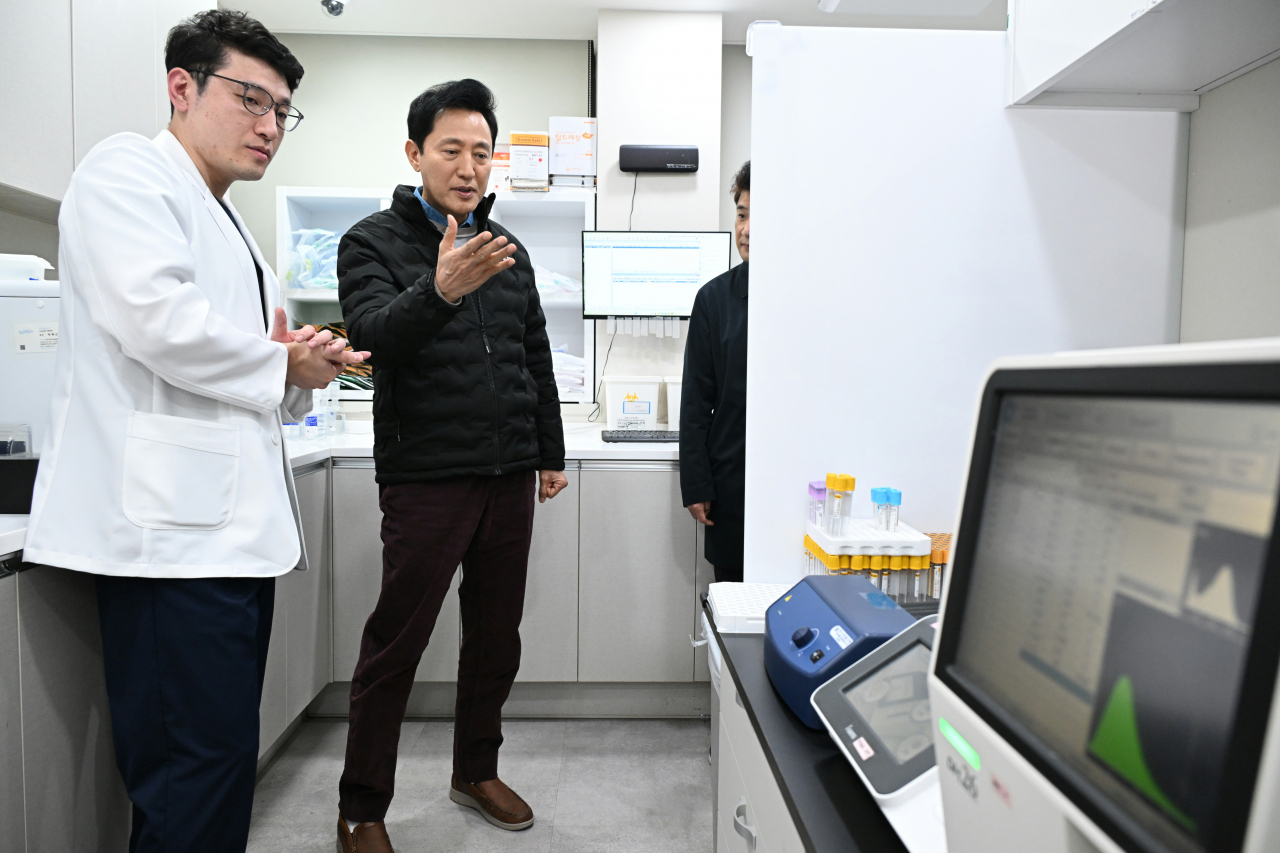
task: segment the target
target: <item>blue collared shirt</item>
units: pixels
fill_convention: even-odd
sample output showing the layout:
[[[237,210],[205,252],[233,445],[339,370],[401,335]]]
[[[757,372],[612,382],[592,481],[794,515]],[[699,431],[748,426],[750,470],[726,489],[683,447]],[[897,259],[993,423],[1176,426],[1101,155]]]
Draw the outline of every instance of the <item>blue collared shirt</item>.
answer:
[[[430,221],[439,225],[443,231],[447,226],[447,217],[437,210],[424,199],[421,193],[421,187],[414,189],[414,195],[421,203],[424,209],[426,215]],[[474,213],[472,211],[464,222],[460,224],[460,228],[474,225]]]

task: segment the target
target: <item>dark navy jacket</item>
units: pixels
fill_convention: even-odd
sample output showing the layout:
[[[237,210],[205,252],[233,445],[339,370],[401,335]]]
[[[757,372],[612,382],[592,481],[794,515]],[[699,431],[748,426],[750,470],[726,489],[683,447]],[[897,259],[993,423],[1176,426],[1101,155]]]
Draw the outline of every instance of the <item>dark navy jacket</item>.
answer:
[[[680,418],[680,469],[683,504],[711,501],[710,519],[715,524],[705,528],[705,558],[714,565],[735,567],[743,562],[743,522],[745,494],[746,359],[747,349],[748,263],[743,263],[705,284],[697,293],[690,320],[685,353]]]

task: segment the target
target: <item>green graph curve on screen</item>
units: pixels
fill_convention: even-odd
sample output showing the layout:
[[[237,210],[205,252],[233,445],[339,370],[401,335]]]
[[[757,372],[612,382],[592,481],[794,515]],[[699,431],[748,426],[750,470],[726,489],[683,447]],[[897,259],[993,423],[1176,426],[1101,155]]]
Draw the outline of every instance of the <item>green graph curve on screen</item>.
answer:
[[[1117,680],[1089,746],[1089,751],[1105,763],[1188,830],[1196,831],[1196,823],[1174,805],[1161,789],[1148,768],[1139,737],[1134,702],[1132,682],[1128,676],[1121,676]]]

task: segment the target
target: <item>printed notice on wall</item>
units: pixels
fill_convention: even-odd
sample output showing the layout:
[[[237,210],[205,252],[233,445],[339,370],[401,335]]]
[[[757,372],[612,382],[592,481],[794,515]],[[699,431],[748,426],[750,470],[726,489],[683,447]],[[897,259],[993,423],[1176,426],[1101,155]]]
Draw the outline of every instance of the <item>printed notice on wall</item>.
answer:
[[[15,352],[20,353],[49,353],[56,352],[58,343],[58,322],[45,322],[43,323],[15,323],[14,328]]]

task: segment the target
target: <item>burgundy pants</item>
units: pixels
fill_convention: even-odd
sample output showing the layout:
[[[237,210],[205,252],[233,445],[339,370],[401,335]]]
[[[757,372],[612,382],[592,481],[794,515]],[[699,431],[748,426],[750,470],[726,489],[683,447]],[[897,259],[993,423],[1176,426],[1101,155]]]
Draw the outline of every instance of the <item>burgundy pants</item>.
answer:
[[[502,741],[501,712],[519,667],[521,644],[518,630],[522,615],[533,517],[534,471],[502,475],[460,477],[430,482],[385,486],[380,490],[383,550],[383,581],[379,600],[364,629],[359,658],[352,680],[349,730],[344,770],[339,786],[341,813],[356,823],[383,820],[392,800],[400,729],[417,666],[430,637],[454,573],[461,562],[464,576],[460,585],[462,640],[457,685],[453,769],[460,782],[478,782],[496,778],[498,752]],[[436,642],[453,643],[453,637],[436,637]]]

